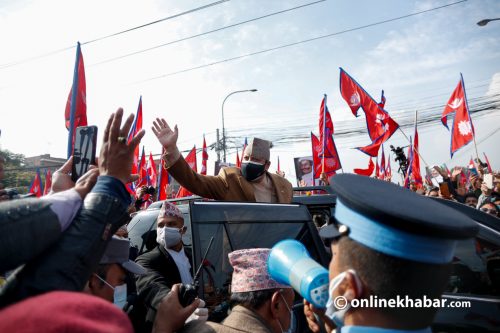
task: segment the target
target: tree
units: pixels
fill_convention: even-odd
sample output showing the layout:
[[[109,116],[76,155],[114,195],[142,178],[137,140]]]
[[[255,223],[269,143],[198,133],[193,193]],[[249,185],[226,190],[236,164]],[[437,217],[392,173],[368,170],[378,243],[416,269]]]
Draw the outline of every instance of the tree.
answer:
[[[5,159],[4,166],[4,179],[0,180],[3,184],[4,188],[14,188],[20,193],[27,193],[33,179],[35,175],[36,170],[29,170],[25,169],[25,156],[22,154],[17,154],[7,150],[0,149],[0,155]]]

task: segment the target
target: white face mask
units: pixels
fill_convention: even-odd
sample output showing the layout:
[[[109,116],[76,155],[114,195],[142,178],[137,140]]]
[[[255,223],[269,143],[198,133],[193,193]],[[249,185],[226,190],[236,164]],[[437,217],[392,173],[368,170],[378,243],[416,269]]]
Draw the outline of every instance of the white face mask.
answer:
[[[283,333],[294,333],[295,331],[295,318],[294,313],[290,308],[282,294],[280,292],[280,295],[288,310],[290,314],[290,320],[289,327],[287,331],[284,331],[280,321],[277,319],[279,325],[282,332]]]
[[[352,274],[356,282],[358,291],[361,292],[361,283],[355,271],[350,269],[341,273],[331,280],[329,286],[329,297],[326,306],[326,310],[325,314],[333,321],[338,328],[344,326],[344,320],[346,313],[351,309],[351,305],[349,302],[344,309],[340,310],[335,307],[333,293],[340,285],[345,278],[348,273]]]
[[[123,309],[126,304],[127,300],[127,284],[122,284],[115,287],[111,285],[106,281],[96,274],[94,274],[95,276],[109,287],[114,290],[113,299],[113,304],[114,304],[121,309]]]
[[[162,228],[157,228],[157,242],[165,248],[171,248],[175,246],[180,242],[182,237],[181,230],[177,228],[168,227],[164,227]]]

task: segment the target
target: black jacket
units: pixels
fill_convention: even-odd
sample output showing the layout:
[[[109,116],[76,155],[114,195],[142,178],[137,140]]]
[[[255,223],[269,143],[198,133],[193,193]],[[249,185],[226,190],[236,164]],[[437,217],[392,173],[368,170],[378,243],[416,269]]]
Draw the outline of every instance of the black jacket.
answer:
[[[161,246],[156,246],[154,249],[139,256],[135,261],[147,269],[147,274],[137,277],[136,283],[138,296],[138,299],[133,309],[128,313],[136,332],[151,332],[153,323],[156,315],[156,310],[164,296],[169,293],[173,285],[182,282],[179,271],[175,262],[166,250]],[[184,248],[186,255],[191,263],[191,253],[188,248]]]

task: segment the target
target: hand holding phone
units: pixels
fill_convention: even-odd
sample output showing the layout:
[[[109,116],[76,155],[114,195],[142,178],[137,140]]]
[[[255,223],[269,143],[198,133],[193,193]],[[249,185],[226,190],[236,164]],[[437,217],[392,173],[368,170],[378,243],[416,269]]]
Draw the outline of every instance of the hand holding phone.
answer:
[[[492,190],[494,185],[493,180],[493,175],[491,174],[485,174],[483,178],[484,182],[486,186],[489,190]]]
[[[84,174],[86,173],[90,165],[95,165],[96,152],[97,132],[97,126],[84,126],[76,128],[75,143],[73,153],[73,163],[72,168],[71,179],[75,182]]]
[[[447,182],[441,182],[443,183],[439,183],[440,192],[441,196],[445,198],[449,198],[451,196],[449,188]]]

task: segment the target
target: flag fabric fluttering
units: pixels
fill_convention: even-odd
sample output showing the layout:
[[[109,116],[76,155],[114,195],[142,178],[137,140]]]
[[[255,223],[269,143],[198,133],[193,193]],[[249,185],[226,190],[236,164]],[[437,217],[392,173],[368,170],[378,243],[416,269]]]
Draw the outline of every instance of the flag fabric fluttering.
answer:
[[[166,168],[165,161],[162,157],[160,163],[160,167],[158,179],[157,194],[157,199],[158,201],[167,199],[167,191],[169,183],[169,176],[168,172]],[[162,151],[162,156],[164,156],[165,152],[165,148],[163,148]]]
[[[236,153],[236,167],[241,168],[241,161],[239,156],[239,152],[237,148]]]
[[[325,93],[322,101],[320,106],[319,123],[319,131],[320,135],[319,137],[322,142],[325,142],[325,134],[326,132],[326,136],[334,134],[333,122],[332,121],[330,113],[327,106],[327,96]]]
[[[139,187],[148,185],[147,172],[147,167],[146,163],[145,150],[144,146],[143,146],[141,159],[140,160],[138,167],[138,173],[139,177],[137,181],[136,182],[136,188],[140,188]]]
[[[76,128],[80,126],[87,126],[87,121],[86,88],[85,71],[83,57],[81,51],[80,42],[77,43],[76,59],[75,63],[72,88],[70,90],[67,101],[65,111],[65,122],[66,128],[69,130],[68,139],[67,157],[69,158],[73,154],[73,150],[76,132]]]
[[[390,153],[387,159],[386,169],[385,176],[386,179],[391,180],[392,176],[392,172],[390,163],[391,159],[390,158]]]
[[[45,173],[45,184],[44,188],[43,193],[44,196],[50,193],[52,185],[52,175],[50,169],[47,169]]]
[[[197,172],[196,150],[196,149],[195,145],[185,158],[185,160],[190,167],[196,172]],[[176,197],[179,198],[190,196],[194,195],[193,194],[182,186],[181,185],[177,193]]]
[[[418,187],[424,186],[423,185],[423,180],[421,174],[420,166],[419,145],[419,138],[417,128],[417,124],[415,121],[415,127],[413,145],[411,173],[412,178],[417,186]]]
[[[488,158],[484,152],[483,152],[487,166],[488,172],[492,174],[493,172],[491,165]]]
[[[34,195],[38,198],[42,196],[44,191],[40,175],[40,170],[38,169],[37,168],[35,176],[29,189],[29,193],[35,194]]]
[[[409,188],[412,176],[413,159],[414,155],[414,149],[412,149],[413,145],[412,137],[410,135],[410,143],[408,155],[408,167],[407,172],[405,176],[404,185],[402,185],[406,188]]]
[[[147,172],[150,183],[153,187],[156,187],[157,185],[157,170],[156,165],[153,158],[152,152],[150,152],[149,160],[148,163],[147,168]]]
[[[382,150],[380,166],[380,173],[376,176],[378,176],[378,178],[383,180],[385,177],[386,171],[385,158],[385,154],[383,144],[382,146]]]
[[[381,99],[379,103],[378,102],[379,108],[380,106],[383,110],[384,109],[386,101],[385,95],[384,94],[384,90],[382,90],[381,95]]]
[[[474,129],[470,115],[469,109],[466,96],[464,83],[462,74],[460,74],[461,77],[459,82],[447,103],[441,117],[441,120],[444,126],[449,129],[447,124],[448,116],[455,112],[455,115],[451,131],[451,140],[450,153],[452,158],[455,152],[469,143],[474,140]]]
[[[200,174],[205,175],[207,174],[207,167],[208,153],[206,144],[205,135],[203,135],[203,139],[202,154],[202,163],[201,170]]]
[[[359,175],[367,176],[369,177],[372,175],[375,168],[375,165],[372,159],[372,157],[370,157],[369,164],[367,169],[360,169],[356,168],[352,171],[355,173]]]
[[[137,111],[134,120],[133,124],[129,132],[127,140],[127,144],[131,143],[130,142],[133,138],[142,128],[143,123],[142,108],[142,96],[140,96],[140,98]],[[139,163],[139,145],[137,145],[135,149],[134,154],[132,169],[131,173],[134,174],[138,173]]]
[[[376,158],[375,165],[376,169],[375,170],[375,178],[379,178],[380,172],[380,165],[378,161],[378,155]]]
[[[312,150],[314,170],[313,179],[320,179],[321,173],[323,172],[329,176],[334,175],[336,170],[340,169],[341,165],[335,145],[331,136],[327,140],[327,146],[323,153],[323,145],[318,138],[311,131],[311,136]],[[325,162],[324,171],[322,165],[323,155],[325,156]]]
[[[363,152],[374,157],[378,156],[378,152],[381,144],[388,140],[399,127],[399,126],[379,104],[346,72],[340,67],[340,88],[342,96],[349,106],[353,114],[357,117],[359,108],[362,108],[365,114],[366,122],[369,136],[372,142],[369,146],[357,148]],[[385,96],[383,102],[385,106]]]

